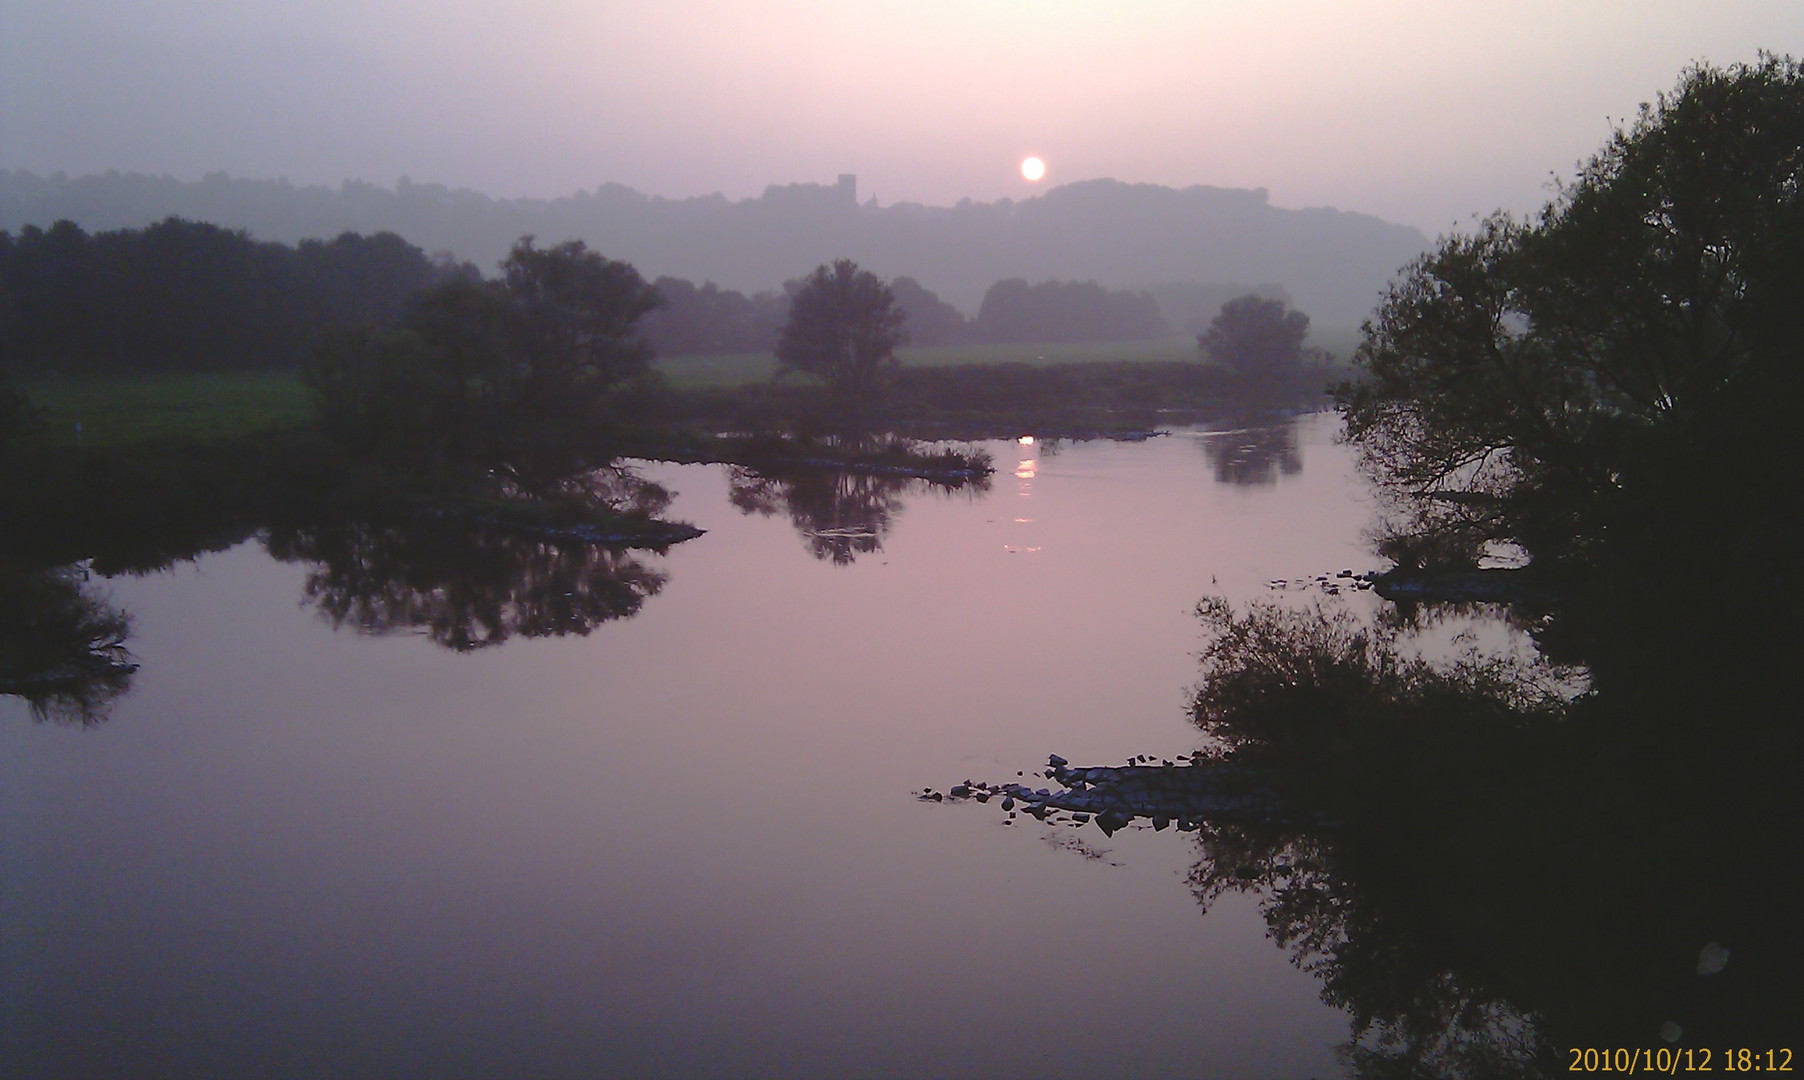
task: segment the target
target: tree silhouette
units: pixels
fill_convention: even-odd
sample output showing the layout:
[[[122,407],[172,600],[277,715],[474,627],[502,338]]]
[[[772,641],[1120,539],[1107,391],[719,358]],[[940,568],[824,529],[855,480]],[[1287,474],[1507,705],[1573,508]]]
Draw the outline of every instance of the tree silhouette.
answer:
[[[806,373],[822,379],[836,397],[852,397],[870,389],[883,367],[896,365],[894,350],[907,339],[903,328],[905,317],[891,289],[875,274],[858,268],[851,260],[844,259],[818,267],[796,290],[775,350],[781,370]]]
[[[1304,345],[1310,321],[1307,315],[1290,309],[1282,300],[1268,299],[1252,293],[1227,301],[1197,341],[1202,356],[1230,369],[1245,386],[1258,389],[1279,389],[1294,383],[1302,368],[1305,357]]]
[[[333,338],[303,371],[303,379],[316,393],[322,425],[355,451],[412,469],[473,473],[498,470],[533,491],[611,456],[609,402],[616,387],[647,370],[652,350],[637,333],[636,321],[659,303],[657,293],[626,263],[608,260],[575,241],[540,250],[528,236],[514,246],[499,281],[450,280],[420,294],[409,309],[404,328],[393,333],[361,328]]]
[[[1763,57],[1757,64],[1721,69],[1695,67],[1603,148],[1535,219],[1526,223],[1500,213],[1420,258],[1391,286],[1355,358],[1369,377],[1340,390],[1348,434],[1373,474],[1408,501],[1397,544],[1419,537],[1431,548],[1474,551],[1486,540],[1510,540],[1553,560],[1592,561],[1585,543],[1609,535],[1674,535],[1703,527],[1721,537],[1745,529],[1762,499],[1799,489],[1800,456],[1790,432],[1804,379],[1795,344],[1804,336],[1804,195],[1800,191],[1800,148],[1804,146],[1804,70],[1791,58]]]

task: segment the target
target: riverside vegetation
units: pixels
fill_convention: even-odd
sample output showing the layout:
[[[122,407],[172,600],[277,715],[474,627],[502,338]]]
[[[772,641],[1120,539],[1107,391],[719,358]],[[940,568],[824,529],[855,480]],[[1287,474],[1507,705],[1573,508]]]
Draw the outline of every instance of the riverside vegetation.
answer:
[[[0,360],[13,377],[0,394],[0,478],[7,506],[39,526],[10,542],[36,559],[104,558],[115,538],[129,535],[150,562],[217,543],[259,525],[332,516],[450,515],[450,519],[527,529],[579,526],[620,542],[668,543],[690,533],[598,502],[587,478],[626,455],[774,468],[840,466],[947,476],[982,473],[983,463],[944,449],[922,454],[909,439],[1012,434],[1030,427],[1062,435],[1145,429],[1173,410],[1216,411],[1305,403],[1328,381],[1324,366],[1286,369],[1291,381],[1277,388],[1200,360],[900,367],[892,350],[906,339],[907,316],[891,286],[852,268],[889,320],[882,370],[849,384],[802,363],[772,381],[702,386],[664,378],[655,365],[648,316],[667,314],[664,294],[629,267],[571,242],[546,249],[522,239],[492,281],[445,257],[432,259],[390,234],[289,247],[174,218],[145,230],[87,235],[68,223],[0,238]],[[743,320],[724,293],[661,283],[694,319]],[[784,332],[835,335],[833,297],[797,312]],[[898,282],[916,307],[938,302],[916,283]],[[667,319],[657,336],[682,336]],[[810,292],[798,282],[785,303]]]
[[[734,464],[734,503],[747,513],[788,513],[834,563],[873,550],[910,485],[983,489],[990,469],[984,455],[918,440],[1036,430],[1077,435],[1146,429],[1175,407],[1219,410],[1307,403],[1326,382],[1325,369],[1284,357],[1281,383],[1194,361],[903,368],[893,361],[906,321],[891,287],[846,262],[833,271],[858,287],[841,293],[803,282],[784,330],[792,375],[760,384],[684,388],[659,376],[642,323],[663,298],[630,267],[571,242],[544,249],[523,238],[490,281],[450,259],[431,260],[391,235],[288,248],[173,219],[149,230],[87,236],[68,224],[0,239],[0,354],[18,379],[0,384],[0,503],[17,523],[0,542],[0,581],[18,614],[0,657],[0,691],[24,696],[40,716],[94,723],[130,683],[129,621],[84,584],[86,573],[143,572],[263,534],[271,554],[316,565],[307,592],[332,618],[367,629],[416,629],[457,650],[485,647],[515,635],[578,633],[633,612],[663,581],[620,549],[664,547],[698,535],[693,526],[660,518],[670,497],[618,463],[628,457]],[[836,360],[860,304],[884,326],[874,345]]]
[[[1190,710],[1205,744],[1185,761],[1082,769],[1055,755],[1044,774],[1063,790],[966,780],[949,791],[1068,829],[1177,826],[1197,837],[1190,885],[1204,910],[1233,893],[1255,897],[1272,936],[1352,1020],[1343,1060],[1356,1077],[1543,1077],[1566,1074],[1586,1047],[1691,1048],[1696,1056],[1791,1045],[1803,1009],[1798,822],[1804,739],[1784,674],[1801,645],[1795,544],[1804,462],[1797,439],[1804,253],[1804,72],[1795,60],[1770,56],[1730,70],[1696,67],[1609,142],[1534,220],[1495,216],[1419,258],[1387,293],[1356,359],[1369,377],[1340,391],[1347,435],[1385,499],[1377,545],[1408,579],[1460,587],[1392,590],[1399,602],[1368,609],[1326,594],[1307,604],[1204,598],[1196,611],[1208,635]],[[1530,584],[1497,591],[1502,603],[1473,602],[1470,578],[1506,551]],[[1472,643],[1472,629],[1509,630],[1525,648],[1487,653]]]
[[[1433,597],[1362,609],[1333,594],[1306,605],[1203,599],[1201,677],[1188,702],[1202,745],[1183,761],[1089,768],[1051,757],[1047,773],[1064,791],[965,780],[936,802],[978,799],[1060,829],[1120,830],[1137,822],[1195,845],[1188,886],[1205,911],[1235,893],[1253,898],[1273,938],[1349,1018],[1348,1068],[1359,1077],[1536,1077],[1565,1072],[1575,1047],[1788,1047],[1803,1009],[1797,777],[1804,746],[1784,675],[1800,647],[1794,531],[1804,459],[1795,440],[1803,226],[1804,71],[1792,60],[1698,69],[1621,131],[1533,221],[1497,217],[1440,243],[1404,272],[1371,322],[1358,359],[1366,378],[1339,391],[1347,433],[1385,499],[1378,547],[1402,569],[1460,576],[1508,555],[1538,582],[1499,605]],[[877,549],[907,470],[931,467],[910,444],[870,436],[1022,422],[1006,408],[1055,407],[1087,377],[1116,394],[1108,411],[1071,407],[1071,423],[1121,422],[1127,403],[1276,404],[1322,371],[1315,359],[1289,352],[1256,392],[1225,320],[1205,367],[890,372],[841,401],[805,380],[686,396],[644,376],[644,351],[616,328],[649,299],[637,275],[580,248],[521,245],[498,283],[453,277],[395,324],[332,337],[308,373],[320,419],[182,439],[75,445],[16,391],[0,397],[0,436],[10,502],[34,528],[9,531],[0,589],[16,619],[0,652],[0,690],[25,696],[44,718],[91,722],[130,681],[126,618],[60,560],[79,555],[101,570],[137,568],[266,529],[272,554],[309,563],[308,599],[341,625],[422,632],[449,649],[478,650],[518,636],[582,632],[634,612],[664,579],[621,550],[560,533],[600,507],[657,534],[663,498],[610,463],[630,453],[739,459],[730,498],[742,512],[790,516],[821,560],[842,563]],[[517,410],[577,405],[608,422],[548,445]],[[1450,627],[1509,630],[1529,650],[1500,655],[1436,641]],[[1249,302],[1237,310],[1288,351],[1299,339],[1288,312]],[[599,314],[566,303],[605,282],[615,291]],[[938,399],[935,378],[968,391]],[[985,399],[986,379],[1016,388]]]

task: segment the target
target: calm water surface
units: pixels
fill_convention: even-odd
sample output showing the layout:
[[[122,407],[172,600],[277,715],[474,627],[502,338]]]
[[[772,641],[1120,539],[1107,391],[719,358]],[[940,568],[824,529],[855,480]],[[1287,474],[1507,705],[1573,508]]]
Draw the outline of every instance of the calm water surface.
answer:
[[[991,444],[998,472],[984,493],[750,491],[720,466],[650,466],[643,471],[678,494],[669,513],[709,530],[666,554],[634,553],[638,582],[593,633],[513,637],[466,653],[441,646],[447,634],[335,630],[318,564],[276,560],[257,542],[107,588],[135,621],[131,647],[143,667],[109,723],[90,729],[34,723],[18,699],[0,698],[0,988],[7,1076],[1096,1076],[1329,1077],[1349,1023],[1267,937],[1253,899],[1229,895],[1203,915],[1183,877],[1199,855],[1186,834],[1006,827],[994,809],[922,803],[913,792],[1042,768],[1049,752],[1092,765],[1195,748],[1185,709],[1201,635],[1191,609],[1202,595],[1264,596],[1267,581],[1372,565],[1359,537],[1371,510],[1327,415],[1273,433],[1178,433],[1140,443]]]

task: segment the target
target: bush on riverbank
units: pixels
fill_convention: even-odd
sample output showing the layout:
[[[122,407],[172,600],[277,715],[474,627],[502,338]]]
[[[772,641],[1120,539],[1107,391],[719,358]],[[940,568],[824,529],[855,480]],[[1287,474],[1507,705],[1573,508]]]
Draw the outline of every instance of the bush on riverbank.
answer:
[[[1099,361],[1046,365],[1015,363],[900,368],[854,407],[828,407],[815,386],[786,382],[649,392],[635,402],[631,413],[646,427],[745,432],[829,430],[850,423],[921,438],[1011,437],[1028,431],[1053,435],[1081,435],[1142,430],[1161,425],[1267,408],[1307,408],[1325,403],[1328,377],[1279,394],[1242,383],[1220,366],[1184,361]]]

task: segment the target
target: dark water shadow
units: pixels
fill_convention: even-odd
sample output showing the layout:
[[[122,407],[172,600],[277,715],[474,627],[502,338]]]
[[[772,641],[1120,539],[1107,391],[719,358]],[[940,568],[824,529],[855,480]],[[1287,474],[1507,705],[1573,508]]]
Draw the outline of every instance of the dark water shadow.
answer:
[[[959,493],[974,498],[982,497],[991,488],[988,475],[971,478],[929,478],[818,467],[765,470],[729,466],[729,500],[743,515],[787,516],[813,557],[840,566],[852,565],[859,556],[878,553],[910,497]]]
[[[275,530],[264,543],[278,561],[311,563],[303,588],[304,600],[335,628],[348,627],[365,634],[415,633],[461,653],[496,646],[516,636],[531,638],[588,634],[606,622],[633,617],[667,582],[667,574],[651,567],[636,552],[571,540],[549,540],[482,530],[450,529],[423,524],[391,525],[351,522]]]
[[[609,466],[549,485],[548,497],[509,517],[510,503],[490,505],[488,515],[467,509],[455,518],[421,512],[398,524],[334,518],[268,528],[264,546],[279,561],[312,562],[302,597],[331,623],[369,633],[416,632],[458,652],[490,647],[516,636],[584,635],[605,622],[632,617],[668,580],[642,556],[613,544],[675,542],[697,531],[656,520],[671,502],[669,493],[625,468]],[[100,725],[130,691],[138,665],[129,650],[131,616],[112,606],[90,575],[148,574],[231,547],[256,533],[254,522],[176,499],[155,510],[111,507],[75,498],[46,503],[40,482],[7,508],[40,517],[41,528],[0,535],[0,695],[21,697],[37,720],[84,726]],[[610,511],[605,526],[589,525],[583,509]],[[624,531],[597,543],[596,529]],[[56,565],[83,551],[93,558]]]
[[[1268,418],[1256,419],[1205,434],[1200,440],[1204,454],[1212,468],[1216,482],[1238,486],[1271,486],[1277,484],[1280,478],[1300,475],[1303,469],[1303,458],[1298,439],[1297,418],[1289,417],[1275,422]]]
[[[1342,1057],[1354,1077],[1541,1077],[1567,1074],[1573,1049],[1623,1048],[1655,1055],[1686,1049],[1720,1056],[1724,1048],[1790,1047],[1804,1009],[1804,926],[1795,903],[1804,892],[1803,797],[1796,782],[1804,746],[1777,659],[1799,642],[1796,628],[1736,617],[1741,602],[1710,601],[1714,589],[1669,583],[1659,597],[1569,604],[1553,612],[1466,607],[1452,624],[1489,618],[1531,635],[1532,648],[1504,654],[1422,640],[1452,625],[1420,606],[1405,616],[1334,603],[1200,606],[1209,635],[1192,710],[1207,743],[1188,760],[1090,768],[1052,758],[1046,796],[1028,784],[959,784],[933,801],[974,798],[1063,827],[1170,829],[1197,850],[1188,884],[1204,912],[1230,893],[1254,898],[1272,940],[1320,982],[1322,999],[1351,1017]]]
[[[37,721],[94,727],[110,718],[114,705],[129,692],[138,665],[127,648],[131,621],[125,612],[111,606],[78,566],[28,570],[4,561],[0,565],[0,694],[21,697]]]

